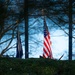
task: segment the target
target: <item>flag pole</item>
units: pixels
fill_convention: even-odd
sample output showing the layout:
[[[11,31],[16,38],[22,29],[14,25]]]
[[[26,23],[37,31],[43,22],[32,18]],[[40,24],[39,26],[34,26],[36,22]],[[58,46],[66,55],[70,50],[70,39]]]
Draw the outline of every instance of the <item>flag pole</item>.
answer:
[[[45,22],[45,9],[42,9],[41,13],[42,12],[43,21],[44,20]]]
[[[59,58],[60,61],[61,59],[64,55],[64,54]]]
[[[51,58],[52,59],[53,58],[51,49],[50,44],[50,34],[48,30],[48,29],[45,18],[45,9],[42,9],[42,14],[43,18],[44,22],[43,20],[44,26],[44,42],[43,53],[43,57],[46,58]]]

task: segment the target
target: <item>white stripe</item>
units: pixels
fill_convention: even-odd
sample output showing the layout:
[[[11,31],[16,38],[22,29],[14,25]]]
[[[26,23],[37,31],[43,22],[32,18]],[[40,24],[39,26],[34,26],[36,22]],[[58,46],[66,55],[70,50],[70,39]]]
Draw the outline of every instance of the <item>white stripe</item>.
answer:
[[[50,40],[48,36],[46,37],[47,39],[50,47]]]
[[[49,51],[47,49],[45,45],[44,48],[48,54],[49,56]]]
[[[46,42],[46,38],[44,41],[46,44],[48,48],[49,49],[50,49],[50,45],[48,45],[47,40]]]
[[[48,58],[48,56],[44,53],[43,53],[46,58]]]

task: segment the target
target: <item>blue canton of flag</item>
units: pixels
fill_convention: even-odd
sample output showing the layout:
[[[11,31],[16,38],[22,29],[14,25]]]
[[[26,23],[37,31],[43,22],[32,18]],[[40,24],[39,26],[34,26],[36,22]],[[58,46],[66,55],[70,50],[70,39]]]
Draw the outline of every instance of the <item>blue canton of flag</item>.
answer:
[[[48,28],[45,21],[44,22],[44,37],[45,37],[49,34],[48,29]]]

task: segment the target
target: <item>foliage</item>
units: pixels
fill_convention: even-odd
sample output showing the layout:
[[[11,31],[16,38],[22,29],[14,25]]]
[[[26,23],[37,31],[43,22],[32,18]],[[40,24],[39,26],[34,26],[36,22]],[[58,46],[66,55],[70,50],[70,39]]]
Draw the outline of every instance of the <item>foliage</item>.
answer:
[[[18,6],[18,5],[15,5],[15,2],[10,0],[0,0],[0,45],[1,47],[0,47],[0,57],[3,56],[4,53],[6,53],[9,49],[16,47],[14,46],[15,44],[11,46],[11,43],[12,43],[13,39],[15,39],[16,35],[15,33],[16,33],[16,29],[18,25],[18,26],[22,19],[21,20],[20,19],[23,16],[19,14],[19,15],[16,15],[17,14],[17,12],[23,11],[21,10],[20,11],[17,9],[18,7],[16,7],[16,6]],[[14,4],[16,8],[16,10],[14,9]],[[17,3],[16,3],[17,4]],[[20,7],[20,6],[19,7]],[[22,13],[22,12],[21,12]],[[12,14],[13,13],[13,14]],[[14,15],[15,14],[15,15]]]
[[[69,19],[69,1],[67,0],[28,0],[28,12],[29,24],[28,22],[29,26],[29,44],[30,48],[29,46],[30,49],[28,50],[32,51],[36,49],[32,44],[36,44],[38,48],[38,45],[41,45],[40,41],[38,41],[38,39],[33,36],[36,35],[34,36],[38,35],[43,32],[42,15],[42,9],[45,9],[45,13],[46,19],[47,20],[49,24],[48,27],[51,29],[55,29],[60,28],[62,30],[68,35],[68,31],[69,25],[68,27]],[[16,30],[17,25],[19,25],[20,29],[19,29],[21,33],[25,38],[25,32],[24,34],[25,30],[24,31],[25,27],[25,20],[24,15],[25,17],[24,7],[25,3],[24,5],[24,0],[0,0],[0,45],[2,48],[2,50],[0,50],[0,56],[1,56],[6,52],[9,50],[11,50],[11,49],[16,47],[14,45],[17,43],[13,43],[15,44],[11,46],[10,45],[12,42],[14,38],[15,40],[16,36],[16,32],[17,28]],[[74,2],[72,3],[73,7],[73,19],[75,15],[74,14],[75,10],[74,6],[75,8],[75,4]],[[73,24],[73,38],[75,38],[74,35],[74,31],[75,27]],[[4,46],[5,43],[9,43],[8,44]],[[6,38],[8,35],[8,39]],[[18,23],[18,24],[16,23],[17,21]],[[67,31],[65,30],[66,28],[67,30]],[[4,39],[1,38],[5,37],[4,38]],[[24,42],[24,37],[23,40]]]
[[[39,59],[40,58],[36,59],[38,58],[34,59],[33,58],[27,59],[23,59],[9,58],[0,58],[0,75],[11,75],[9,74],[14,75],[74,75],[75,73],[75,67],[74,69],[75,65],[75,61],[71,61],[65,60],[67,61],[62,60],[64,61],[60,60],[56,60],[46,59],[41,58]]]

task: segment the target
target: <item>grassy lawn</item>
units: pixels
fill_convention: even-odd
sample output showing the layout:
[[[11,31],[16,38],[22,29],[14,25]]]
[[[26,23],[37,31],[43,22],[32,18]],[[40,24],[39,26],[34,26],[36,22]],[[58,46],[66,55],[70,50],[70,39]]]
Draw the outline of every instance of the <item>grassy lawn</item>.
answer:
[[[74,60],[70,61],[66,60],[53,60],[49,59],[37,58],[21,59],[13,58],[0,58],[0,75],[75,75],[75,61]]]

